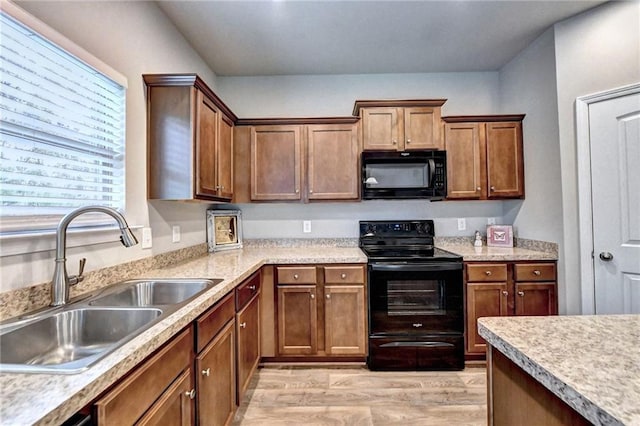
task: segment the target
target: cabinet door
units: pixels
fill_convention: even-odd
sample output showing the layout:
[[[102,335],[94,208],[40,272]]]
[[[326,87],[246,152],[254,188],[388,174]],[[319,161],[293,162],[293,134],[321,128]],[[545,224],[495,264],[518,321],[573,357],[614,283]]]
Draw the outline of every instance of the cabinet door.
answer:
[[[316,285],[286,285],[277,287],[278,299],[277,309],[278,325],[278,345],[279,355],[302,355],[315,354],[317,350],[317,310]]]
[[[332,125],[307,125],[308,177],[308,199],[314,200],[329,199],[358,199],[359,177],[358,160],[359,154],[356,125],[344,124],[336,124]]]
[[[251,128],[251,200],[301,200],[300,190],[301,184],[302,166],[301,157],[302,153],[301,132],[300,126],[260,126]]]
[[[222,329],[212,341],[200,354],[196,359],[197,400],[198,412],[198,425],[226,425],[235,412],[236,402],[235,336],[235,321],[232,320]]]
[[[219,112],[214,103],[201,92],[197,91],[196,143],[195,149],[196,161],[196,178],[195,195],[209,197],[218,195],[217,180],[217,174],[216,143]]]
[[[524,169],[522,135],[522,127],[521,122],[491,122],[486,124],[487,179],[488,193],[488,198],[511,198],[524,196]]]
[[[237,390],[238,394],[237,399],[239,405],[245,392],[249,384],[251,377],[257,366],[260,359],[260,339],[259,308],[259,297],[257,293],[252,300],[237,314],[237,333],[238,337],[237,354],[238,363],[237,380]]]
[[[366,331],[365,294],[363,285],[325,285],[325,297],[324,301],[325,319],[325,350],[328,355],[366,355]]]
[[[186,369],[181,375],[165,392],[154,404],[149,410],[136,424],[143,426],[166,425],[173,425],[188,426],[193,424],[193,399],[194,395],[192,384],[190,369]]]
[[[402,141],[402,136],[399,131],[404,128],[401,122],[403,120],[402,109],[386,107],[380,108],[364,108],[362,112],[363,150],[394,150],[403,149],[398,146]]]
[[[404,108],[404,146],[406,150],[443,149],[444,145],[440,136],[440,107],[435,108],[431,107],[412,107],[408,108]]]
[[[445,128],[445,146],[447,154],[447,199],[478,199],[486,196],[486,175],[484,151],[484,135],[481,131],[479,123],[446,123]]]
[[[556,284],[552,283],[517,282],[515,286],[516,293],[515,300],[515,311],[516,315],[528,315],[532,316],[557,315]]]
[[[506,282],[484,283],[477,283],[469,282],[466,287],[467,295],[467,353],[484,353],[486,350],[486,341],[478,334],[477,327],[477,319],[483,317],[508,315],[508,294]]]
[[[217,149],[217,164],[218,168],[217,183],[217,190],[219,198],[231,199],[233,195],[233,164],[234,160],[233,155],[233,122],[225,116],[221,114],[219,124],[219,133]]]

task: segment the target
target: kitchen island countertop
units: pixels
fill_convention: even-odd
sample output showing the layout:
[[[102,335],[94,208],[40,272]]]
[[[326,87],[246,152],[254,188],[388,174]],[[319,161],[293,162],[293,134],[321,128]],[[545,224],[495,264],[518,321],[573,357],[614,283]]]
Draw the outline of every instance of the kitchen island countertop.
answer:
[[[594,424],[609,425],[640,425],[640,315],[602,315],[594,316],[509,317],[478,319],[479,334],[491,345],[577,412]]]

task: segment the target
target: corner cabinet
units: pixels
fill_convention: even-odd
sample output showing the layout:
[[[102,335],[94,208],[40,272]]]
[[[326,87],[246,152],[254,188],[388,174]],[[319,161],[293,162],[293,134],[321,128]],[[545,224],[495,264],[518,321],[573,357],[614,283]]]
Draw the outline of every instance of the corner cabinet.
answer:
[[[466,330],[465,334],[466,346],[466,354],[468,358],[483,357],[486,353],[486,342],[479,334],[477,328],[477,319],[482,317],[520,315],[535,316],[556,315],[558,311],[557,304],[557,290],[556,265],[555,261],[525,261],[521,262],[465,262]]]
[[[361,265],[325,265],[321,266],[276,266],[277,356],[320,361],[324,359],[333,359],[349,356],[360,358],[366,356],[367,321],[366,310],[365,267]]]
[[[147,103],[148,199],[220,201],[230,201],[233,194],[233,127],[237,118],[198,76],[193,74],[148,74],[143,76],[147,91]]]
[[[357,200],[359,196],[359,148],[357,119],[351,117],[330,119],[269,119],[239,120],[235,130],[235,140],[237,148],[235,163],[237,172],[234,191],[234,202],[269,201]]]
[[[389,150],[393,151],[443,149],[444,145],[441,136],[441,106],[447,101],[443,99],[430,100],[357,100],[352,115],[361,117],[363,150]]]
[[[496,199],[525,198],[524,181],[524,167],[522,125],[523,115],[494,115],[492,116],[457,116],[443,117],[444,125],[444,143],[447,154],[447,184],[448,190],[447,199]]]

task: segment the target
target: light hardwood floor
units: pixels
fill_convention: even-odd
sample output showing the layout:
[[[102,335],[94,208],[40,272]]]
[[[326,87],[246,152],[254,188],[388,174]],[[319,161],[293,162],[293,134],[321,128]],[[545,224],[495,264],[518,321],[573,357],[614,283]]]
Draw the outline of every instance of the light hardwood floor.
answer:
[[[253,378],[245,399],[237,411],[233,426],[280,425],[486,425],[486,370],[477,366],[458,372],[372,372],[363,367],[335,368],[265,367],[259,369]]]

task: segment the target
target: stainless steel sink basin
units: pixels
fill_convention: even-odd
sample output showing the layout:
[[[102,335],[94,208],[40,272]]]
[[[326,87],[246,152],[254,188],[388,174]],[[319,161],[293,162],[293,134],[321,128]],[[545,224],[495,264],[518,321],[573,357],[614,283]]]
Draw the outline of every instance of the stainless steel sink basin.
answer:
[[[30,373],[78,373],[115,350],[175,311],[208,289],[219,283],[222,279],[140,279],[124,281],[108,287],[98,293],[59,308],[53,308],[0,324],[0,371]]]
[[[196,296],[205,290],[223,280],[207,280],[203,279],[199,280],[179,279],[159,279],[157,280],[134,280],[126,281],[118,285],[110,291],[92,300],[89,304],[95,306],[134,306],[138,307],[155,306],[175,305],[186,301]]]
[[[80,371],[117,348],[136,335],[161,316],[163,312],[161,309],[101,308],[90,308],[86,307],[67,310],[30,322],[25,325],[0,335],[0,353],[1,369],[16,372],[61,372],[72,373]]]

